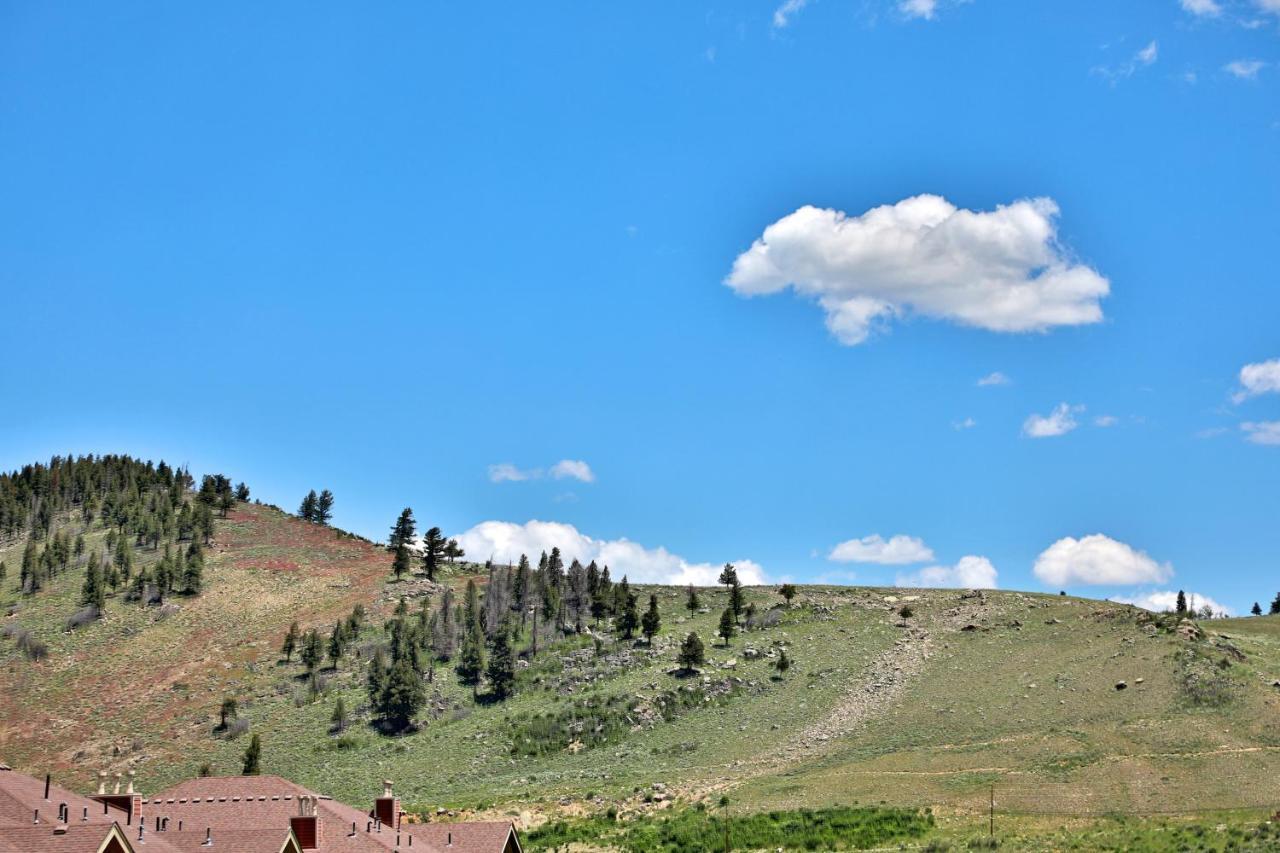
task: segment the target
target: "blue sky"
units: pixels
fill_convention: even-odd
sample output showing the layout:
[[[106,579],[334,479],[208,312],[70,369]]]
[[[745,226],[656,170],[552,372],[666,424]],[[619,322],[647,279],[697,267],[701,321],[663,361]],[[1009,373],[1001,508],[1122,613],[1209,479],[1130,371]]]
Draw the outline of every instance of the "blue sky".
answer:
[[[874,583],[983,583],[1136,598],[1183,587],[1240,612],[1280,588],[1280,329],[1275,257],[1280,209],[1280,11],[1274,0],[1111,2],[796,0],[789,3],[506,4],[226,4],[200,10],[168,4],[4,3],[0,11],[0,465],[9,468],[56,453],[131,452],[247,479],[258,497],[292,509],[309,487],[334,490],[338,524],[381,537],[403,505],[465,541],[476,558],[554,540],[647,579],[700,579],[723,560],[747,560],[753,576]],[[755,252],[754,268],[735,278],[736,261]]]

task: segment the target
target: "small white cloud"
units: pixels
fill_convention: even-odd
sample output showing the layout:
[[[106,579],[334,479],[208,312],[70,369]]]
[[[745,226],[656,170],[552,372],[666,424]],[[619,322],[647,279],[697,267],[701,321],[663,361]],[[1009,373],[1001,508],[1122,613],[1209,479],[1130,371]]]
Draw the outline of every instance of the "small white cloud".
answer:
[[[995,371],[977,380],[976,384],[980,387],[1001,386],[1011,384],[1011,379],[1005,374],[999,371]]]
[[[978,422],[973,417],[967,417],[961,420],[955,421],[952,424],[953,429],[960,431],[975,428]]]
[[[1048,416],[1033,414],[1028,417],[1024,423],[1022,431],[1025,436],[1033,438],[1040,438],[1061,436],[1075,429],[1078,425],[1074,415],[1083,411],[1085,407],[1081,405],[1072,406],[1064,402],[1055,407]]]
[[[772,23],[773,27],[778,29],[785,28],[789,24],[792,17],[804,9],[809,0],[785,0],[773,13]]]
[[[1118,422],[1118,418],[1111,415],[1101,415],[1094,418],[1093,421],[1094,425],[1098,427],[1105,428],[1115,426]]]
[[[488,466],[488,474],[490,481],[495,483],[524,481],[541,477],[542,473],[540,469],[521,469],[510,463],[499,463]]]
[[[1182,76],[1183,81],[1194,86],[1198,81],[1198,74],[1194,71],[1186,71]]]
[[[1219,15],[1222,10],[1219,4],[1213,0],[1181,0],[1181,5],[1184,10],[1196,16],[1207,17],[1213,17]]]
[[[1280,16],[1280,0],[1255,0],[1255,4],[1260,11],[1275,15]]]
[[[633,582],[707,586],[716,585],[723,563],[693,563],[660,547],[650,549],[628,539],[599,540],[586,535],[570,524],[534,520],[523,524],[486,520],[455,536],[461,547],[477,559],[491,559],[500,563],[517,562],[523,553],[535,562],[541,553],[559,547],[565,564],[577,559],[584,564],[594,560],[601,566],[608,565],[615,581],[625,575]],[[746,559],[732,561],[743,584],[756,585],[767,583],[770,579],[758,563]]]
[[[1058,207],[1050,198],[1026,199],[988,211],[964,210],[935,195],[921,195],[851,216],[841,211],[805,206],[769,225],[749,249],[737,257],[724,283],[741,296],[763,296],[790,289],[817,302],[825,312],[827,329],[844,345],[863,343],[875,328],[886,327],[896,317],[913,313],[997,332],[1016,333],[1100,322],[1103,318],[1100,302],[1109,292],[1109,281],[1092,269],[1075,261],[1057,238]]]
[[[1033,567],[1034,574],[1043,582],[1053,587],[1063,587],[1076,583],[1090,585],[1132,585],[1164,582],[1174,574],[1169,563],[1159,564],[1145,553],[1102,534],[1093,534],[1078,539],[1066,537],[1057,541],[1039,555]]]
[[[1235,77],[1239,79],[1251,80],[1256,79],[1260,71],[1266,66],[1265,62],[1258,60],[1234,60],[1223,66],[1223,70]]]
[[[895,585],[909,587],[976,588],[996,588],[998,584],[998,574],[996,568],[987,558],[979,556],[964,556],[953,566],[933,566],[909,573],[900,573],[896,576]]]
[[[1246,422],[1240,425],[1242,429],[1246,434],[1247,440],[1256,444],[1268,446],[1280,446],[1280,421]]]
[[[1262,362],[1246,364],[1239,372],[1239,380],[1242,388],[1232,396],[1235,403],[1240,403],[1249,398],[1269,393],[1280,393],[1280,358]]]
[[[1231,431],[1225,427],[1213,427],[1200,430],[1194,434],[1197,439],[1209,439],[1221,436]]]
[[[592,483],[595,479],[594,473],[586,461],[565,459],[558,462],[550,468],[550,475],[556,479],[575,479],[587,483]]]
[[[837,544],[828,555],[828,560],[839,562],[873,563],[887,565],[899,565],[924,562],[934,559],[934,553],[921,539],[901,534],[893,536],[887,541],[877,533],[857,539],[851,539]]]
[[[910,18],[919,18],[927,20],[931,20],[935,17],[938,0],[900,0],[898,7],[901,13]]]
[[[1171,612],[1176,609],[1177,591],[1160,590],[1129,596],[1118,596],[1111,599],[1117,602],[1131,604],[1149,611],[1158,613]],[[1232,615],[1231,610],[1210,597],[1194,592],[1184,593],[1188,606],[1199,612],[1208,605],[1215,615]]]

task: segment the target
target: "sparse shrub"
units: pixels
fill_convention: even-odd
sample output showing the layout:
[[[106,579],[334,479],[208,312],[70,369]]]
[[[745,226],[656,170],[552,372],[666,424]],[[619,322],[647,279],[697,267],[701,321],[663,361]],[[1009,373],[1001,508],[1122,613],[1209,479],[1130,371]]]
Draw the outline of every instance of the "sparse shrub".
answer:
[[[903,619],[909,619],[914,616],[914,612],[909,604],[903,604],[898,611],[898,615]]]
[[[250,720],[243,718],[237,718],[228,725],[225,731],[225,735],[228,740],[236,739],[250,729]]]

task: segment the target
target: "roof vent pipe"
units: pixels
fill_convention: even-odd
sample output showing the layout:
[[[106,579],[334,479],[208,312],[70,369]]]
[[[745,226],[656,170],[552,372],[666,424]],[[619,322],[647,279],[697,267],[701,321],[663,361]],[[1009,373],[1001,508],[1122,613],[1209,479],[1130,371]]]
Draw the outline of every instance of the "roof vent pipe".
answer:
[[[51,774],[46,773],[44,788],[44,799],[48,800],[49,798],[51,782]]]

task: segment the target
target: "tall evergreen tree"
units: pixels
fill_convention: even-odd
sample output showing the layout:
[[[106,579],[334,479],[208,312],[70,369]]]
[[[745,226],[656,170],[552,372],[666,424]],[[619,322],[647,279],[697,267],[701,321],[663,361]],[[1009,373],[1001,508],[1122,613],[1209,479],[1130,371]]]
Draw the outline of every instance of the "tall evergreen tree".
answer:
[[[315,512],[315,521],[322,525],[328,525],[333,516],[334,495],[329,489],[323,489],[317,498]]]
[[[478,619],[468,621],[459,655],[457,671],[464,684],[476,686],[484,669],[483,634]]]
[[[643,616],[641,622],[641,629],[648,645],[652,645],[653,637],[659,632],[661,625],[661,620],[656,595],[651,594],[649,598],[649,605],[647,610]]]
[[[235,495],[236,499],[241,502],[248,502],[250,497],[250,489],[243,481],[236,486]]]
[[[105,604],[105,587],[103,575],[95,553],[90,558],[87,568],[81,594],[81,603],[86,606],[91,606],[101,611]]]
[[[340,660],[344,653],[346,637],[342,623],[338,622],[334,627],[328,640],[327,655],[332,664],[332,668],[336,670]]]
[[[300,657],[308,672],[313,674],[323,658],[323,646],[318,630],[312,629],[306,635],[302,645]]]
[[[515,671],[514,658],[510,642],[510,628],[504,623],[498,629],[495,634],[486,672],[492,694],[497,699],[504,700],[510,696],[513,690],[515,681]]]
[[[316,491],[312,488],[303,500],[298,511],[299,518],[309,522],[314,522],[316,518],[318,499]]]
[[[1278,592],[1269,607],[1269,615],[1275,615],[1280,614],[1280,592]]]
[[[1186,616],[1188,612],[1188,606],[1186,597],[1183,590],[1179,590],[1177,594],[1175,609],[1175,613],[1179,616]]]
[[[423,564],[428,580],[434,581],[440,560],[443,554],[446,541],[439,527],[430,527],[424,536],[423,543]]]
[[[723,640],[726,647],[729,645],[729,642],[736,632],[736,620],[732,608],[726,608],[723,612],[720,619],[718,629],[718,634]]]
[[[260,736],[256,733],[254,733],[243,757],[243,762],[242,775],[249,776],[260,774],[261,746]]]
[[[637,628],[640,627],[636,595],[628,594],[624,608],[618,619],[617,627],[623,639],[632,639]]]
[[[412,569],[410,553],[407,545],[403,544],[398,544],[395,549],[395,553],[392,566],[392,570],[397,580],[400,580],[404,574],[411,572]]]
[[[1251,609],[1251,614],[1255,616],[1261,615],[1263,611],[1259,603],[1255,601]],[[4,576],[0,572],[0,577]]]
[[[402,545],[409,545],[416,534],[416,525],[411,508],[407,507],[403,509],[392,528],[388,541],[389,548],[393,550]]]
[[[333,713],[330,719],[333,727],[334,731],[339,733],[345,730],[347,723],[347,714],[343,698],[339,696],[336,701]]]
[[[407,660],[400,660],[392,665],[385,678],[385,683],[376,707],[387,726],[396,731],[402,730],[408,727],[413,717],[426,700],[426,692],[418,673]]]

